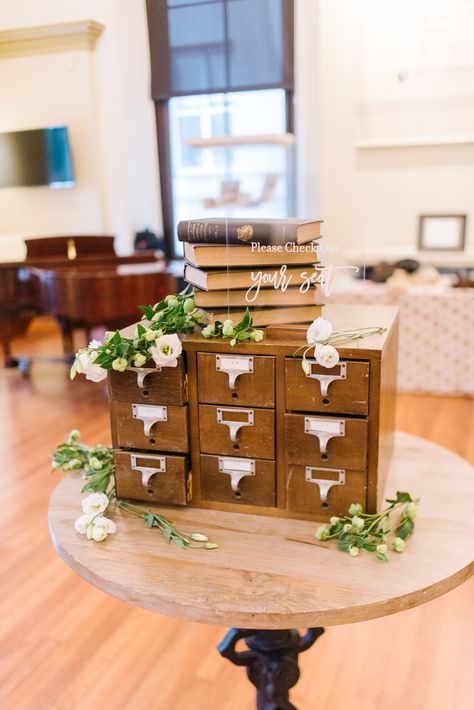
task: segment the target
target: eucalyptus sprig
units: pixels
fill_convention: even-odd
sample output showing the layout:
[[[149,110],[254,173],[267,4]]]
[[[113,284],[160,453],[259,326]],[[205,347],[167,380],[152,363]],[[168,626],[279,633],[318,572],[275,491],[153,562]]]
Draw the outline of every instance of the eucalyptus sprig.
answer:
[[[90,447],[78,441],[80,434],[78,430],[74,429],[69,434],[65,442],[56,447],[52,455],[52,465],[53,471],[59,469],[65,472],[82,469],[86,482],[80,492],[102,492],[111,495],[114,489],[114,462],[112,449],[106,446],[100,445]]]
[[[329,524],[322,525],[317,528],[315,535],[318,540],[323,541],[337,538],[339,550],[347,552],[354,557],[358,555],[361,549],[375,554],[376,559],[382,562],[389,562],[387,555],[389,544],[393,551],[400,553],[405,549],[406,541],[413,533],[415,525],[415,520],[419,499],[413,499],[409,493],[398,491],[395,499],[385,499],[389,505],[380,514],[364,514],[362,505],[358,503],[352,503],[348,510],[348,515],[342,517],[332,516]],[[401,513],[396,522],[392,523],[391,515],[401,509]],[[390,544],[389,537],[394,536]]]
[[[242,319],[236,325],[230,318],[223,321],[217,320],[203,328],[202,332],[202,336],[206,338],[217,338],[230,339],[230,344],[233,348],[240,341],[251,340],[255,342],[260,342],[263,338],[263,330],[257,329],[253,327],[253,321],[248,307]]]
[[[191,547],[194,548],[215,549],[218,547],[216,543],[210,542],[207,536],[199,532],[187,533],[178,528],[174,523],[164,516],[158,513],[148,510],[144,510],[121,500],[117,500],[117,507],[142,519],[145,525],[150,528],[158,528],[168,544],[172,543],[178,547],[183,548]]]

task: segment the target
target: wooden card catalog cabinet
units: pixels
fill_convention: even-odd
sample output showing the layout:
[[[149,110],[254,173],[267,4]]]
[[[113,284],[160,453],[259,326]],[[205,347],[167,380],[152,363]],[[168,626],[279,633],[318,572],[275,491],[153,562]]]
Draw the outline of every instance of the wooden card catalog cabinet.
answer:
[[[193,506],[295,518],[321,520],[345,513],[352,502],[362,502],[371,513],[380,506],[385,474],[391,456],[397,367],[397,309],[376,307],[329,307],[323,313],[338,331],[373,326],[386,327],[385,333],[339,345],[340,362],[329,370],[311,361],[307,375],[301,365],[301,347],[305,342],[306,329],[302,326],[269,327],[261,343],[242,343],[232,349],[229,342],[190,336],[183,339],[183,352],[178,368],[140,369],[110,374],[109,383],[113,445],[119,450],[115,453],[117,496],[157,503]]]

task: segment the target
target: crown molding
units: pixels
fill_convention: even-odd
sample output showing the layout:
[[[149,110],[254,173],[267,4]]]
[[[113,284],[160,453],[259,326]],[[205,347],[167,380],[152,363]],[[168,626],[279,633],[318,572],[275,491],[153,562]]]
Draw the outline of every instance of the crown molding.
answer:
[[[57,24],[29,27],[0,31],[0,58],[23,56],[42,53],[78,50],[93,50],[105,26],[92,20],[86,20]]]

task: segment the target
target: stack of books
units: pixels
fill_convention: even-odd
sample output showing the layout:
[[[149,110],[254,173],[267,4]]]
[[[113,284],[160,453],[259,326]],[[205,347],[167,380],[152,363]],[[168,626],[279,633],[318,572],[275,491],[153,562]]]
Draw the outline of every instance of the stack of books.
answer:
[[[196,305],[201,309],[208,322],[230,318],[236,323],[243,317],[246,308],[250,309],[255,327],[284,323],[308,323],[320,315],[322,306],[317,303],[317,288],[322,268],[318,258],[317,241],[321,236],[321,221],[304,221],[293,219],[270,220],[210,219],[206,221],[183,221],[178,224],[178,239],[184,243],[184,280],[193,286]]]

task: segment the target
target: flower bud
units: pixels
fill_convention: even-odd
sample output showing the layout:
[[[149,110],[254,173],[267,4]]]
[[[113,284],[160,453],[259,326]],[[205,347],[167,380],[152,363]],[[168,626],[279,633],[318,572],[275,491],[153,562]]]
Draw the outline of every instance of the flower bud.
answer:
[[[143,366],[146,362],[147,358],[144,354],[140,353],[138,353],[134,358],[134,365],[139,368]]]
[[[417,511],[417,507],[416,503],[412,501],[406,505],[404,510],[406,517],[412,519],[410,520],[414,520],[416,516]]]
[[[127,360],[123,357],[117,357],[112,363],[112,368],[117,371],[121,372],[125,371],[128,365],[128,364]]]
[[[351,546],[349,549],[349,554],[353,557],[355,557],[359,555],[359,548],[355,546]]]
[[[353,516],[357,516],[361,514],[363,512],[363,508],[361,504],[357,503],[352,503],[348,509],[349,515]]]
[[[303,359],[301,364],[302,364],[303,371],[304,371],[306,375],[309,375],[310,374],[311,366],[308,360],[304,359]]]
[[[352,525],[356,530],[360,531],[364,528],[364,524],[365,524],[363,519],[355,515],[352,519]]]
[[[234,334],[234,328],[233,321],[229,319],[225,319],[223,323],[222,329],[222,333],[224,337],[232,337]]]
[[[398,537],[397,537],[393,540],[392,545],[392,549],[397,552],[402,552],[405,548],[406,543],[405,542],[402,538]]]
[[[216,324],[212,323],[204,327],[201,333],[203,337],[207,338],[212,336],[215,335],[215,325]]]
[[[145,341],[150,342],[156,340],[158,336],[159,338],[159,331],[150,329],[147,329],[143,336],[142,336]]]
[[[96,457],[91,457],[89,461],[89,467],[95,470],[98,470],[102,468],[102,462]]]
[[[183,307],[184,313],[188,314],[190,313],[196,308],[195,303],[193,298],[189,298],[184,301]]]
[[[175,295],[169,295],[165,297],[165,301],[166,301],[168,307],[173,307],[178,304],[179,300],[178,299]]]
[[[330,524],[332,525],[336,525],[339,521],[339,517],[335,516],[332,516],[330,519]]]
[[[208,537],[205,535],[201,533],[193,533],[191,534],[191,538],[193,541],[202,542],[208,542]]]
[[[264,336],[263,334],[263,330],[258,329],[254,329],[250,334],[250,339],[254,341],[254,342],[258,342],[262,341]]]
[[[151,321],[151,322],[155,323],[161,320],[163,316],[163,311],[161,310],[159,311],[158,311],[152,316]]]
[[[376,552],[381,554],[385,554],[387,551],[387,545],[385,544],[378,544],[376,548]]]
[[[322,525],[318,527],[316,531],[315,536],[318,540],[326,540],[329,536],[329,529],[327,525]]]
[[[343,527],[343,532],[350,532],[352,529],[352,525],[349,523],[345,523]]]

